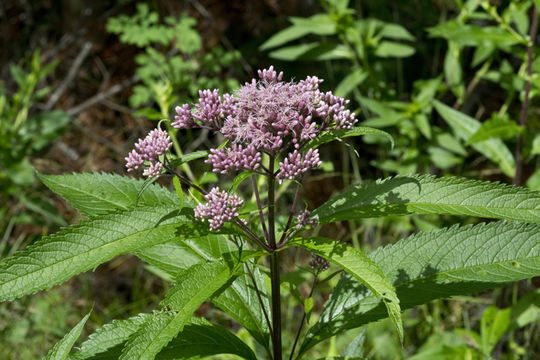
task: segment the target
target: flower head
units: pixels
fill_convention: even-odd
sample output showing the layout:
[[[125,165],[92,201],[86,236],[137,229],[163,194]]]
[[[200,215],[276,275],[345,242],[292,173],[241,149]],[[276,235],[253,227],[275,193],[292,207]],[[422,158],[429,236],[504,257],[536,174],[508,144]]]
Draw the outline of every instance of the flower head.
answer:
[[[194,209],[195,217],[209,222],[210,228],[212,230],[219,230],[225,221],[229,221],[238,216],[238,208],[242,205],[243,201],[237,195],[229,194],[225,191],[220,191],[219,188],[215,187],[209,193],[205,195],[206,204],[200,204]]]
[[[196,127],[216,130],[231,141],[231,147],[213,151],[207,162],[211,164],[215,172],[224,173],[239,170],[253,170],[258,168],[262,158],[261,153],[273,155],[284,154],[279,180],[292,179],[311,168],[321,165],[317,150],[302,151],[303,146],[323,131],[350,128],[357,122],[355,115],[345,108],[348,101],[329,92],[323,93],[318,89],[322,80],[316,77],[309,77],[296,83],[283,81],[283,72],[278,73],[272,67],[258,71],[258,79],[253,79],[245,84],[233,94],[220,95],[218,90],[206,90],[199,93],[199,102],[192,108],[187,104],[176,108],[177,115],[173,126],[179,128],[191,128]],[[290,153],[284,152],[290,147],[294,150]]]
[[[160,174],[163,166],[159,160],[159,156],[167,152],[172,145],[171,140],[166,131],[163,131],[158,129],[154,129],[143,139],[140,139],[135,145],[135,149],[131,151],[125,159],[128,172],[143,166],[145,160],[150,162],[150,166],[144,171],[144,175],[150,177],[155,177]]]
[[[229,140],[230,145],[221,149],[213,149],[206,162],[212,165],[213,171],[224,174],[234,171],[250,170],[255,171],[262,167],[263,153],[282,158],[279,171],[274,175],[280,182],[287,178],[292,180],[312,168],[321,166],[318,150],[304,150],[305,145],[324,131],[339,129],[350,129],[357,121],[354,113],[346,109],[348,101],[329,92],[320,92],[319,85],[323,80],[313,76],[297,82],[283,82],[283,72],[276,72],[272,66],[267,69],[258,71],[258,78],[246,83],[234,93],[221,95],[217,89],[199,91],[199,101],[193,105],[185,104],[176,107],[176,116],[172,126],[179,129],[202,128],[216,131]],[[126,159],[129,171],[141,167],[146,159],[151,161],[150,167],[144,173],[148,176],[155,176],[161,169],[156,160],[155,150],[147,154],[145,144],[136,144],[137,150],[132,151]],[[153,135],[161,141],[165,137]]]

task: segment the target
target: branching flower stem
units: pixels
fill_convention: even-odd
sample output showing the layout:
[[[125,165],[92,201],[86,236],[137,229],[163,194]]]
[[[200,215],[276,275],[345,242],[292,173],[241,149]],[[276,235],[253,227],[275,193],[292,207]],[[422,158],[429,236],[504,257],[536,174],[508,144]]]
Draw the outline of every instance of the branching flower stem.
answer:
[[[286,225],[283,231],[283,233],[278,244],[278,248],[280,247],[279,246],[284,240],[286,236],[292,222],[296,209],[300,194],[301,186],[301,177],[297,186],[297,187],[294,198],[293,203],[291,207],[291,211]]]
[[[268,251],[273,250],[269,246],[259,239],[256,235],[247,225],[243,223],[240,219],[236,218],[232,223],[245,232],[248,238],[252,241],[256,243],[263,248]],[[182,182],[188,186],[192,187],[205,196],[208,192],[191,181],[179,173],[175,170],[164,160],[164,166],[169,172],[177,177]]]
[[[268,239],[269,237],[264,217],[262,206],[260,199],[258,188],[258,187],[255,176],[253,174],[251,177],[254,192],[259,212],[259,215],[261,224],[265,238]]]
[[[259,303],[261,307],[266,321],[269,328],[270,333],[273,333],[273,329],[265,306],[263,302],[261,294],[256,282],[252,271],[249,266],[247,262],[246,261],[245,265],[248,272],[252,281],[254,288],[258,298]]]
[[[307,315],[305,310],[304,308],[304,313],[301,320],[291,351],[289,358],[289,360],[292,360],[295,350],[297,344]],[[318,283],[318,276],[320,272],[319,268],[315,274],[315,276],[313,282],[308,298],[312,297],[313,294],[316,287]]]

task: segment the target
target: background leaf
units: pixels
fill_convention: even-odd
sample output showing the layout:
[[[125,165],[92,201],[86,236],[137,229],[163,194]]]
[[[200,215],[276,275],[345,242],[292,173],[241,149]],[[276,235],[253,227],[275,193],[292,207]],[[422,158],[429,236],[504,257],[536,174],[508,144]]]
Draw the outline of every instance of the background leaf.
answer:
[[[69,333],[65,335],[63,339],[54,346],[46,356],[43,360],[66,360],[68,357],[72,347],[81,334],[83,328],[91,313],[90,311]]]
[[[433,103],[436,109],[444,120],[448,123],[453,130],[456,136],[466,142],[480,129],[481,123],[475,119],[467,115],[455,110],[440,102],[435,100]],[[514,177],[515,173],[515,161],[512,154],[504,143],[499,139],[491,139],[473,143],[472,147],[492,161],[496,163],[507,176]]]
[[[517,123],[506,118],[494,117],[482,123],[481,127],[468,139],[467,144],[470,144],[486,140],[491,138],[495,138],[508,139],[513,138],[524,131],[524,127],[519,126]]]

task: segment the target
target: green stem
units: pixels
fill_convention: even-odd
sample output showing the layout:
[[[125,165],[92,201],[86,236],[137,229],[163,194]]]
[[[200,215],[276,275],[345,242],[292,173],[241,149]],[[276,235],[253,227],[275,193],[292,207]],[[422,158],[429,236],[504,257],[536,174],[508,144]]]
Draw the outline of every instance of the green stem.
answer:
[[[173,147],[178,157],[182,156],[183,152],[177,139],[175,129],[172,128],[168,122],[164,122],[166,123],[166,127],[170,137],[172,139]],[[187,174],[188,178],[192,181],[196,180],[195,179],[194,175],[189,166],[186,162],[181,165],[182,170]]]

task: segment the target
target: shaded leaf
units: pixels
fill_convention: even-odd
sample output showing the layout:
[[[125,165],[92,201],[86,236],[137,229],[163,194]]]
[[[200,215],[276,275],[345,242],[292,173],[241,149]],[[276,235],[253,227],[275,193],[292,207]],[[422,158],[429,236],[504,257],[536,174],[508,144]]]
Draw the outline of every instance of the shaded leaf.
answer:
[[[403,341],[403,330],[401,316],[400,302],[392,285],[377,264],[377,263],[360,251],[345,244],[326,238],[317,237],[317,238],[296,239],[290,242],[291,245],[304,248],[340,266],[368,288],[373,293],[377,299],[382,300],[393,323],[398,333],[400,340]]]
[[[223,257],[223,254],[236,250],[236,246],[221,235],[211,235],[194,239],[184,239],[172,241],[137,251],[136,255],[145,261],[175,277],[179,275],[185,269],[198,263],[217,260]],[[264,318],[263,312],[258,300],[250,278],[246,273],[236,278],[231,286],[212,299],[213,303],[231,316],[249,331],[256,340],[263,345],[268,344],[269,338],[269,330]],[[266,291],[262,275],[257,267],[253,267],[253,273],[258,287],[261,292],[266,311],[270,314],[269,296]]]
[[[388,279],[393,283],[403,310],[432,300],[456,295],[473,294],[500,286],[506,283],[540,275],[540,224],[523,224],[501,221],[492,223],[460,227],[456,226],[435,231],[418,233],[393,245],[378,249],[370,256],[380,267]],[[305,341],[301,348],[301,354],[321,341],[346,330],[358,327],[370,322],[387,317],[386,309],[379,302],[367,289],[351,276],[346,275],[341,278],[316,325],[310,329]]]
[[[195,311],[204,301],[208,299],[234,276],[234,269],[223,260],[210,263],[202,263],[194,265],[178,276],[175,286],[170,290],[162,304],[173,311],[155,313],[150,316],[129,339],[125,346],[119,359],[124,360],[131,359],[135,360],[152,359],[173,339],[180,333]]]

